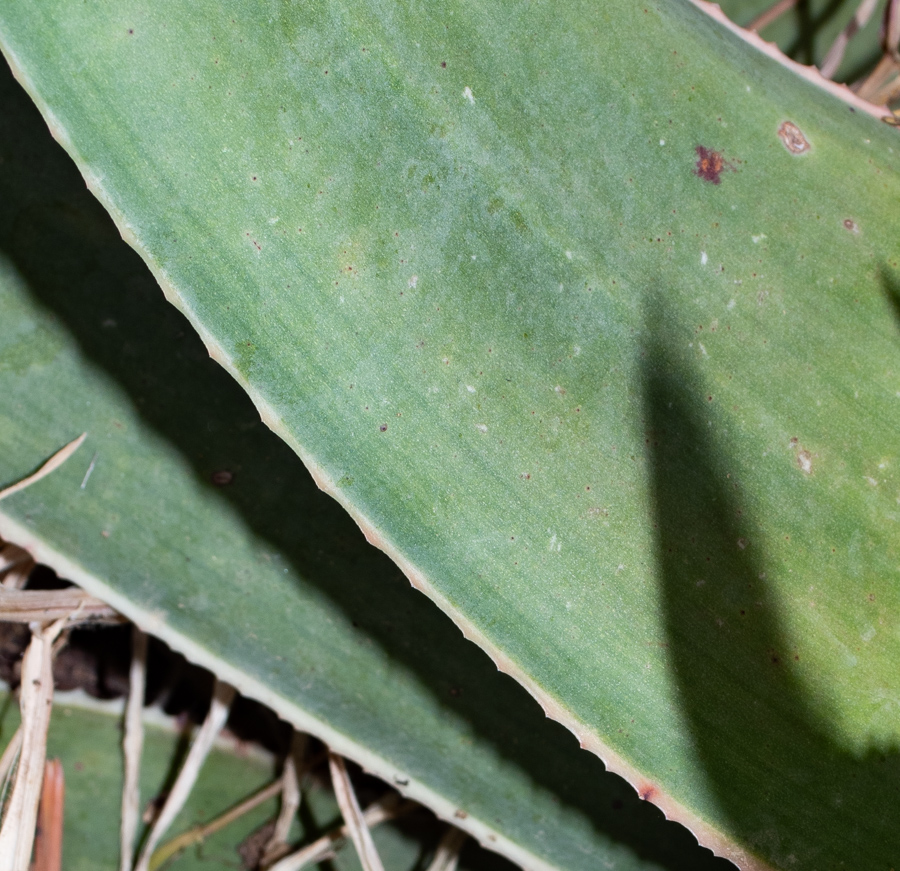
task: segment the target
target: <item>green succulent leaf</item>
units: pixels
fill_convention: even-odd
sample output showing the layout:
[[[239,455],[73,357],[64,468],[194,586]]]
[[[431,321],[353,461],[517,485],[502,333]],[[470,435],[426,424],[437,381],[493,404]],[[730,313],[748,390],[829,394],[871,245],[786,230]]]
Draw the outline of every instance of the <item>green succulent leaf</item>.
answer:
[[[71,871],[119,868],[119,816],[122,786],[121,705],[97,703],[79,693],[66,693],[56,703],[48,737],[48,757],[61,760],[65,781],[63,866]],[[173,823],[172,838],[194,827],[205,825],[258,790],[268,786],[274,778],[275,761],[263,751],[251,752],[234,740],[223,740],[211,751],[185,807]],[[240,851],[257,830],[276,817],[279,805],[274,798],[255,807],[204,840],[180,853],[164,867],[183,871],[242,867]],[[147,806],[164,794],[172,776],[173,766],[183,753],[184,736],[176,730],[174,721],[150,710],[144,730],[141,772],[141,797]],[[332,792],[309,778],[304,782],[302,819],[296,823],[290,837],[299,842],[310,841],[343,822]],[[398,823],[385,823],[372,832],[385,866],[402,871],[414,869],[433,847]],[[461,869],[497,871],[510,867],[498,857],[469,850],[462,855]],[[356,871],[361,867],[351,845],[345,843],[326,867],[344,871]],[[2,736],[10,736],[18,723],[18,708],[8,695],[2,695]],[[437,832],[427,830],[426,837],[433,839]]]
[[[898,144],[895,130],[779,64],[687,2],[362,4],[19,4],[0,9],[5,54],[95,191],[218,360],[243,384],[264,418],[408,576],[589,748],[706,843],[748,868],[890,868],[899,859],[892,814],[900,784],[897,717],[898,511]],[[208,608],[211,595],[188,585],[161,610]]]
[[[0,487],[21,477],[74,434],[89,432],[79,452],[53,474],[0,504],[0,533],[115,605],[133,620],[392,784],[527,868],[591,871],[599,866],[624,871],[710,871],[723,867],[682,828],[668,823],[595,759],[580,751],[569,733],[544,718],[528,695],[496,670],[426,599],[415,592],[388,559],[370,547],[344,511],[315,487],[296,455],[262,425],[247,396],[207,354],[182,317],[165,302],[146,267],[125,244],[64,153],[53,143],[34,107],[7,72],[0,80],[0,383]]]
[[[91,698],[68,693],[54,709],[48,739],[48,758],[58,758],[62,763],[65,785],[63,848],[63,867],[76,871],[119,868],[119,818],[122,784],[121,717],[107,706],[90,706]],[[208,821],[273,780],[272,761],[244,752],[241,756],[223,744],[213,749],[205,763],[202,775],[172,829],[177,832]],[[273,798],[209,838],[201,848],[185,851],[173,867],[182,870],[240,865],[237,848],[255,829],[277,815],[277,801]],[[146,724],[141,773],[141,796],[145,806],[165,791],[174,761],[178,758],[180,737],[171,724],[163,725],[158,721]],[[11,737],[19,721],[18,705],[5,692],[0,697],[2,704],[2,741]]]

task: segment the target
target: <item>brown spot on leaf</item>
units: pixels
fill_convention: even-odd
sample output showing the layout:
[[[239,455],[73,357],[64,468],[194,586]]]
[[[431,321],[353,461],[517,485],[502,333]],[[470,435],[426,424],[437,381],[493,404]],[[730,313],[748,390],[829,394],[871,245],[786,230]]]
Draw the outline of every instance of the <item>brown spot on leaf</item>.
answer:
[[[859,228],[855,221],[848,218],[843,221],[844,228],[850,232],[855,233],[859,233]]]
[[[698,157],[694,173],[699,177],[716,185],[721,183],[720,174],[727,169],[733,170],[732,166],[726,162],[721,153],[697,144],[695,151]]]
[[[777,133],[782,142],[789,152],[793,154],[800,154],[804,153],[810,149],[810,144],[803,133],[796,125],[789,121],[785,121],[780,126]]]
[[[656,793],[656,788],[651,785],[644,785],[639,788],[638,793],[640,799],[646,801],[652,801]]]

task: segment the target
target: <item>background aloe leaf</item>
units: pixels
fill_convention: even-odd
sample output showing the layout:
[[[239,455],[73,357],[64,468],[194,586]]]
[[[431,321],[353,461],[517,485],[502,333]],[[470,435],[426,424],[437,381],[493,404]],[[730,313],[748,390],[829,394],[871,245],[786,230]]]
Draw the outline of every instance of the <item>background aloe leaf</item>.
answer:
[[[72,871],[119,867],[119,816],[122,782],[121,717],[107,711],[86,709],[78,705],[77,693],[55,707],[48,737],[48,757],[62,760],[65,779],[65,815],[63,845],[63,867]],[[273,779],[271,761],[254,754],[235,755],[222,745],[213,750],[207,760],[201,778],[172,830],[178,832],[208,821]],[[200,857],[194,849],[185,852],[174,867],[182,870],[240,865],[235,849],[251,832],[277,814],[277,801],[272,799],[208,840]],[[173,761],[178,755],[179,735],[156,724],[146,726],[140,793],[145,804],[159,795],[168,781]],[[1,694],[3,743],[12,735],[19,721],[17,704],[5,693]]]
[[[58,698],[48,738],[48,757],[61,759],[65,776],[65,825],[63,845],[64,867],[70,871],[118,868],[119,861],[119,814],[122,788],[121,705],[84,705],[92,700],[70,693]],[[207,823],[274,779],[274,761],[263,752],[249,752],[246,746],[238,748],[235,742],[222,741],[209,755],[187,804],[173,825],[170,836]],[[167,868],[183,870],[242,867],[238,850],[249,836],[278,813],[277,800],[271,799],[205,840],[203,844],[184,851]],[[141,793],[145,805],[162,795],[171,777],[173,763],[184,750],[173,723],[158,716],[145,724]],[[381,825],[372,832],[385,865],[397,871],[412,871],[430,851],[402,821]],[[303,826],[297,823],[293,837],[310,841],[342,821],[332,793],[314,781],[305,782]],[[470,849],[462,854],[461,869],[509,868],[499,857]],[[322,867],[343,871],[357,871],[360,866],[351,845]],[[18,723],[18,706],[3,694],[2,736],[10,736]]]
[[[407,574],[590,748],[708,842],[749,867],[890,867],[898,853],[889,812],[897,792],[897,573],[897,335],[888,300],[897,283],[897,138],[893,130],[793,75],[685,3],[621,3],[573,3],[310,6],[17,4],[0,10],[5,51],[91,184],[217,357],[248,390],[264,416]],[[792,153],[777,135],[788,120],[808,150]]]
[[[430,603],[413,591],[388,559],[367,545],[347,515],[315,486],[292,451],[262,426],[248,398],[208,356],[181,316],[165,303],[146,268],[122,240],[63,152],[53,143],[33,106],[7,73],[0,77],[0,251],[0,483],[16,479],[74,432],[90,432],[83,449],[57,473],[0,506],[0,534],[29,541],[38,554],[191,657],[232,680],[244,690],[446,815],[529,867],[638,871],[723,868],[680,827],[668,823],[595,759],[579,751],[569,734],[543,717],[528,695],[497,671]],[[212,476],[227,470],[232,483],[215,487]]]

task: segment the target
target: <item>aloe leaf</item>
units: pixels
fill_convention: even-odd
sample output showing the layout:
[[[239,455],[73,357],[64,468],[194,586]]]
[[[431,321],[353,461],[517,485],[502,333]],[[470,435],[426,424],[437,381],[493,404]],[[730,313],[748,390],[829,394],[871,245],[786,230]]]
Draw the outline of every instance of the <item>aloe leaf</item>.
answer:
[[[65,809],[63,847],[64,868],[74,871],[117,868],[119,864],[119,840],[118,819],[122,783],[121,704],[97,703],[79,693],[62,694],[55,707],[48,738],[49,757],[61,759],[65,778]],[[262,751],[249,752],[247,747],[225,739],[211,751],[187,803],[172,827],[172,836],[212,820],[273,780],[274,761]],[[180,870],[242,867],[239,849],[250,836],[277,814],[277,800],[272,798],[182,853],[165,867]],[[160,797],[171,777],[173,764],[183,749],[174,721],[151,711],[146,724],[141,776],[142,797],[146,805]],[[426,846],[401,825],[386,823],[372,832],[380,853],[390,868],[405,871],[416,867]],[[304,791],[304,826],[295,824],[293,838],[308,840],[340,823],[340,814],[332,793],[315,782],[308,782]],[[3,735],[12,734],[18,722],[18,710],[5,694],[0,696]],[[498,856],[492,860],[469,851],[460,868],[509,868]],[[331,865],[339,871],[354,871],[360,867],[351,848],[340,849]]]
[[[92,187],[218,360],[245,386],[264,418],[407,575],[589,748],[708,844],[748,868],[890,867],[898,852],[890,814],[898,783],[897,723],[892,713],[900,639],[897,631],[897,329],[890,305],[898,284],[898,139],[858,101],[842,102],[684,2],[617,3],[272,6],[14,4],[0,10],[4,51]]]
[[[572,737],[542,717],[531,699],[461,637],[447,619],[411,589],[389,560],[372,549],[342,510],[316,488],[295,455],[261,424],[248,398],[208,356],[181,316],[166,304],[143,264],[121,239],[23,93],[8,75],[0,79],[0,149],[4,170],[0,177],[0,481],[16,480],[73,430],[89,432],[85,445],[60,470],[0,505],[0,534],[28,544],[37,556],[111,601],[132,619],[321,739],[527,868],[593,869],[599,866],[634,871],[722,868],[683,829],[666,822],[596,760],[578,751]]]

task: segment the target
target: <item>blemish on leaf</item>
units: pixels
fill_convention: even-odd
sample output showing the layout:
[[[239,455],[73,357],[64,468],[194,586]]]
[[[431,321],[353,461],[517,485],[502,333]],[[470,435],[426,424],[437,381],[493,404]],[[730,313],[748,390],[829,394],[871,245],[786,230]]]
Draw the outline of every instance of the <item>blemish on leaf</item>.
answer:
[[[803,133],[796,125],[789,121],[784,121],[778,129],[777,134],[788,151],[794,154],[800,154],[804,153],[810,149],[810,144]]]
[[[638,793],[640,799],[646,801],[652,801],[652,800],[656,794],[656,788],[651,785],[645,785],[639,788]]]
[[[858,234],[860,229],[854,220],[848,218],[843,221],[844,228],[850,232]]]
[[[803,472],[809,475],[812,471],[812,456],[810,452],[804,449],[798,452],[797,457],[797,462]]]
[[[232,472],[227,470],[215,471],[211,476],[211,482],[216,486],[226,486],[232,483],[234,477]]]
[[[381,424],[379,428],[381,432],[386,432],[388,428],[387,424]]]
[[[726,161],[721,153],[705,147],[701,145],[697,145],[694,150],[698,157],[694,173],[699,177],[716,185],[721,183],[721,173],[727,169],[733,171],[733,167]]]

